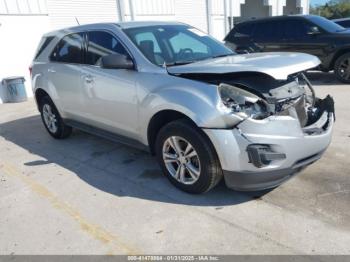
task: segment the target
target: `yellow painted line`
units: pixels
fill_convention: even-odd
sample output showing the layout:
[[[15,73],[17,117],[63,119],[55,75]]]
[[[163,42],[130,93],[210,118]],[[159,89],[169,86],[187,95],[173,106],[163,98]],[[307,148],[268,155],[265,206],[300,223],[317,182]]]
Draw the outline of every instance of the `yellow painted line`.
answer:
[[[105,230],[101,226],[90,223],[85,219],[82,216],[79,212],[69,205],[63,201],[59,199],[56,195],[51,192],[45,187],[37,182],[33,179],[29,177],[24,175],[16,168],[9,163],[0,163],[0,169],[3,170],[6,175],[19,178],[22,182],[26,185],[35,193],[41,197],[49,201],[52,206],[56,209],[61,211],[65,214],[72,218],[75,222],[79,224],[80,228],[90,236],[108,246],[109,246],[110,250],[107,254],[118,254],[122,253],[130,255],[143,254],[139,251],[131,247],[122,241],[121,239]]]

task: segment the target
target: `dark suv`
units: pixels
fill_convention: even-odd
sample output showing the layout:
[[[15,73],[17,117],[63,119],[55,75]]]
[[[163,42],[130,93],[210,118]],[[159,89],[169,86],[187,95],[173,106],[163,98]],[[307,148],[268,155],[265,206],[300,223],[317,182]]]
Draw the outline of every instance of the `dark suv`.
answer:
[[[274,17],[252,20],[237,24],[234,28],[225,38],[226,45],[232,49],[239,53],[256,52],[274,52],[278,51],[297,52],[301,52],[311,54],[316,56],[323,62],[318,69],[327,72],[333,70],[339,80],[346,83],[350,83],[350,31],[335,23],[320,16],[307,15],[305,16],[286,16]]]

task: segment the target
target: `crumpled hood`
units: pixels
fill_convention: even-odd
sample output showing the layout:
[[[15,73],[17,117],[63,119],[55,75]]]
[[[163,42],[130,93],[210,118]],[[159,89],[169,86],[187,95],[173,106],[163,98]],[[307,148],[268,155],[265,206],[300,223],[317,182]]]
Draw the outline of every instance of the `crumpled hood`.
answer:
[[[300,53],[278,52],[274,53],[256,53],[230,56],[226,57],[209,59],[185,65],[175,66],[166,68],[170,74],[198,74],[202,73],[215,74],[220,74],[240,72],[257,72],[264,73],[278,80],[286,80],[289,75],[317,67],[320,63],[320,60],[316,57],[311,55]]]

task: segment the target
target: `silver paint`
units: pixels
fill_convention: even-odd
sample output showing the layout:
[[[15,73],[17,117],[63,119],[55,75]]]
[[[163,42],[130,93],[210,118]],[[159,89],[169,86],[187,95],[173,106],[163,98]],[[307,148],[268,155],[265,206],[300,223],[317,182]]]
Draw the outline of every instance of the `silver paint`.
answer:
[[[50,95],[62,117],[75,120],[135,139],[148,146],[147,132],[150,121],[154,115],[165,110],[172,110],[184,114],[206,133],[216,149],[223,169],[233,171],[257,171],[276,170],[290,166],[300,158],[308,156],[326,149],[330,143],[333,123],[333,116],[329,118],[330,126],[324,133],[317,135],[307,135],[302,129],[298,120],[290,116],[271,116],[262,120],[245,119],[234,113],[222,103],[217,86],[198,81],[181,78],[168,74],[167,69],[171,74],[192,73],[207,73],[254,72],[267,74],[277,79],[286,79],[289,75],[315,67],[320,63],[316,57],[299,53],[266,53],[239,55],[223,58],[211,59],[186,65],[167,68],[159,67],[148,61],[121,29],[146,25],[168,24],[172,23],[140,22],[117,24],[96,24],[79,26],[58,31],[47,34],[56,37],[33,64],[32,73],[32,85],[35,93],[38,89],[43,89]],[[53,63],[48,60],[48,56],[61,37],[69,33],[86,31],[91,30],[107,30],[120,39],[131,55],[136,65],[136,70],[108,70],[95,66],[57,63]],[[275,162],[259,170],[250,163],[246,151],[246,146],[252,143],[264,143],[271,144],[278,150],[287,154],[287,159]]]

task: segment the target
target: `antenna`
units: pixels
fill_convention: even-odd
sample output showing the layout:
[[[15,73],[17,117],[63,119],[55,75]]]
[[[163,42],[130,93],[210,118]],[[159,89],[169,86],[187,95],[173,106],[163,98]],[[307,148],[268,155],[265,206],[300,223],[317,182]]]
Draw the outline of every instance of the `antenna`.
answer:
[[[76,16],[75,19],[78,25],[80,25],[79,21],[78,20]]]

